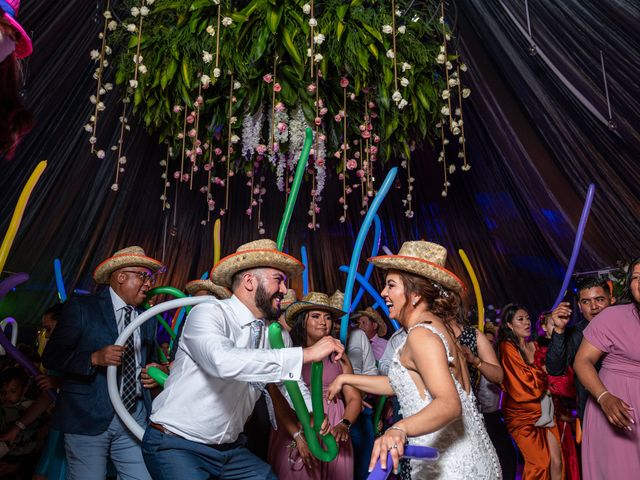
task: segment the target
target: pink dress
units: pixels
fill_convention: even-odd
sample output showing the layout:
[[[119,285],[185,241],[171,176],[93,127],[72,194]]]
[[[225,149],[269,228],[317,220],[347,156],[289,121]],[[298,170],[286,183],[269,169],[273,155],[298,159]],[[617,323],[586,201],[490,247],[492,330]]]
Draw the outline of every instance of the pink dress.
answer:
[[[290,450],[291,439],[287,431],[283,427],[271,432],[268,460],[274,472],[280,480],[347,480],[352,479],[354,470],[352,445],[350,439],[346,442],[338,444],[339,450],[338,456],[331,463],[319,462],[319,467],[310,470],[305,467],[296,450]],[[332,427],[338,424],[343,417],[345,409],[345,405],[341,396],[337,401],[328,403],[324,400],[325,412]],[[326,387],[343,371],[339,362],[332,363],[326,357],[323,361],[323,395],[326,399]],[[302,376],[306,385],[310,386],[311,372],[311,364],[304,364],[302,370]]]
[[[640,478],[640,418],[637,414],[640,410],[640,349],[637,344],[640,337],[640,318],[633,305],[610,306],[593,319],[584,331],[584,338],[595,347],[605,353],[599,376],[607,390],[635,409],[631,414],[635,422],[631,431],[620,429],[610,424],[593,397],[588,400],[584,418],[582,455],[583,463],[583,477],[587,480],[601,480],[606,479],[619,480],[636,479]]]

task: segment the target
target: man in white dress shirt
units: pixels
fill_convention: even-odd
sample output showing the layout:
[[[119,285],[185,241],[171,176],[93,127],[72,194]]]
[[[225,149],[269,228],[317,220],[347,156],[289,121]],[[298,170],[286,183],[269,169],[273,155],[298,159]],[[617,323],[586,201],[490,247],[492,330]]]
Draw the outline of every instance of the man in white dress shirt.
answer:
[[[188,316],[180,341],[180,346],[163,391],[154,401],[149,426],[145,433],[142,450],[146,465],[155,480],[190,479],[276,479],[269,465],[248,451],[239,436],[266,384],[287,380],[300,381],[303,363],[319,361],[335,352],[339,359],[344,349],[338,340],[326,337],[309,348],[270,349],[264,322],[277,321],[280,314],[280,303],[287,290],[285,284],[287,277],[299,274],[304,267],[298,260],[277,250],[275,241],[259,240],[240,246],[236,252],[220,260],[211,272],[212,281],[233,291],[233,296],[225,300],[216,300],[196,306]]]

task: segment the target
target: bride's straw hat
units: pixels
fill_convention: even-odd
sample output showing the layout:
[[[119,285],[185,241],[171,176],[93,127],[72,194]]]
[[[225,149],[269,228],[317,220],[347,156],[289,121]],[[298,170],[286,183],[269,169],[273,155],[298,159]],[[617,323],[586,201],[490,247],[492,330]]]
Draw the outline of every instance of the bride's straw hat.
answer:
[[[387,270],[392,269],[411,273],[434,281],[453,291],[460,292],[464,289],[464,283],[453,273],[445,268],[447,253],[446,248],[438,244],[425,241],[408,241],[403,243],[397,255],[387,255],[372,257],[368,261],[372,263],[377,267]]]

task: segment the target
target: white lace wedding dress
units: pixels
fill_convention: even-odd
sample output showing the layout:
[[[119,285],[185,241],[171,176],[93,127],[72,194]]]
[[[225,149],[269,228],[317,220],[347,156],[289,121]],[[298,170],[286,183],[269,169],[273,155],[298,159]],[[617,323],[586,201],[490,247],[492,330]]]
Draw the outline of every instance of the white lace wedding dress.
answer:
[[[462,406],[462,417],[437,431],[417,437],[409,437],[409,444],[437,448],[441,456],[435,462],[411,460],[411,479],[470,480],[498,480],[502,478],[500,465],[494,448],[487,434],[482,417],[476,407],[473,392],[467,394],[452,373]],[[422,397],[408,371],[399,361],[400,346],[396,351],[388,373],[390,383],[398,398],[403,418],[414,415],[431,403],[432,398],[426,389]],[[426,328],[439,336],[443,342],[447,353],[449,365],[454,361],[444,335],[431,325],[419,324],[411,328]]]

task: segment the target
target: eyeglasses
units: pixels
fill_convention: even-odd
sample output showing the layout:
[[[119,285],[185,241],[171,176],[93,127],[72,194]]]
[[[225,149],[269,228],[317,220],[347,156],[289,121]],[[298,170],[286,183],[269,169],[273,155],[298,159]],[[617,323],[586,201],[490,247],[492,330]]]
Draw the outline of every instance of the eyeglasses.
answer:
[[[123,270],[122,272],[125,273],[129,273],[137,275],[142,281],[142,284],[149,282],[151,284],[149,285],[154,285],[156,281],[156,279],[155,275],[150,274],[146,272],[130,271]]]

